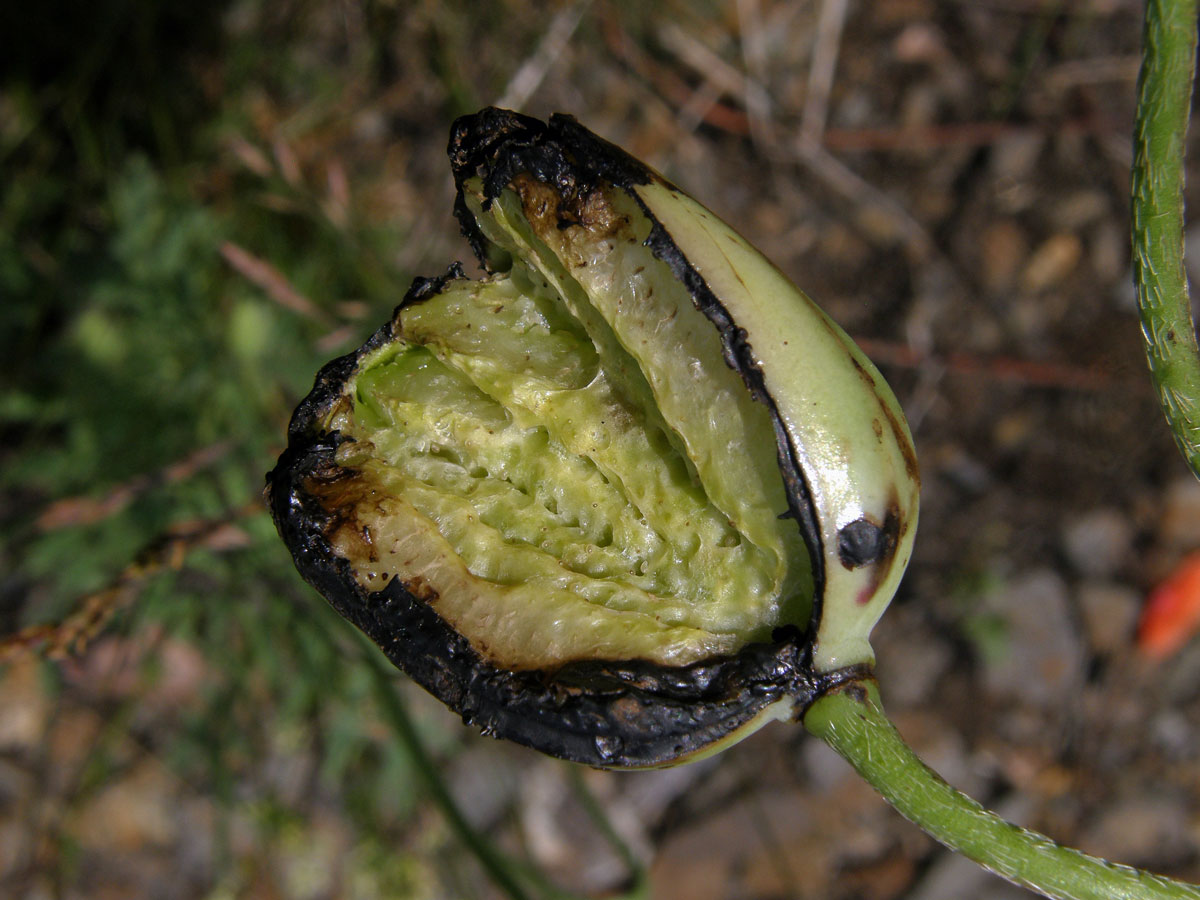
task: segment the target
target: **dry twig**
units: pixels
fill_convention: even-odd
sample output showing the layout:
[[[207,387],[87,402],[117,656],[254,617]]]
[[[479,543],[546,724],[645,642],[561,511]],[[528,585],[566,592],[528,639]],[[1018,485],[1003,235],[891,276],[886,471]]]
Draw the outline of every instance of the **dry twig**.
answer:
[[[331,324],[329,317],[307,297],[298,291],[276,267],[230,241],[225,241],[219,251],[232,268],[248,280],[266,292],[269,297],[284,308],[324,325]]]
[[[580,0],[559,10],[535,50],[518,68],[495,103],[498,107],[520,111],[534,94],[565,49],[587,10],[590,0]]]
[[[103,589],[85,596],[61,623],[30,626],[0,639],[0,665],[6,665],[26,655],[40,653],[54,660],[81,653],[117,613],[131,605],[148,579],[163,572],[181,568],[187,556],[195,550],[203,548],[219,552],[246,546],[250,539],[236,524],[238,520],[262,512],[261,504],[254,502],[212,519],[195,520],[177,524],[150,544]]]
[[[829,98],[831,94],[847,8],[846,0],[823,0],[814,37],[814,48],[811,60],[800,129],[797,138],[797,149],[802,159],[820,147],[827,122]]]
[[[57,500],[46,507],[36,520],[35,527],[42,531],[48,531],[94,524],[120,512],[139,496],[157,487],[177,483],[214,464],[227,455],[233,445],[229,442],[219,442],[198,450],[177,461],[149,474],[141,474],[117,486],[101,497],[76,496]]]

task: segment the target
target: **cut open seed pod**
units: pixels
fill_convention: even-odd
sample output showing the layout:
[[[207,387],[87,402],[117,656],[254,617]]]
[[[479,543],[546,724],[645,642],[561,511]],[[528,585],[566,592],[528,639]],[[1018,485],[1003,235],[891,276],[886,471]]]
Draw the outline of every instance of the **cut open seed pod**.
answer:
[[[568,759],[605,766],[656,766],[721,748],[769,720],[793,718],[827,687],[863,673],[873,660],[868,634],[894,592],[910,555],[917,514],[917,472],[911,440],[897,402],[879,374],[841,330],[739,235],[652,170],[562,115],[545,122],[489,108],[455,122],[450,143],[460,223],[489,276],[469,281],[455,264],[444,277],[418,280],[388,323],[357,351],[326,366],[291,420],[288,449],[267,479],[272,514],[304,577],[425,688],[482,730]]]

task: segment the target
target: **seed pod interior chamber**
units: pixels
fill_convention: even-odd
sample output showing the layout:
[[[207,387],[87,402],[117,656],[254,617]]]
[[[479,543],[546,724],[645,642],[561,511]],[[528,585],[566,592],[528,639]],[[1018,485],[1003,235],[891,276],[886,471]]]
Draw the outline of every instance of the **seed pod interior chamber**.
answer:
[[[916,482],[910,442],[891,392],[839,329],[728,227],[642,165],[562,115],[544,123],[505,111],[487,110],[456,122],[449,149],[458,189],[456,215],[489,276],[471,281],[455,266],[442,278],[418,281],[388,323],[356,353],[327,365],[293,419],[288,449],[268,481],[273,514],[305,577],[427,689],[484,730],[568,758],[599,765],[652,766],[716,749],[772,718],[790,718],[824,687],[871,663],[867,635],[906,564],[915,520]]]

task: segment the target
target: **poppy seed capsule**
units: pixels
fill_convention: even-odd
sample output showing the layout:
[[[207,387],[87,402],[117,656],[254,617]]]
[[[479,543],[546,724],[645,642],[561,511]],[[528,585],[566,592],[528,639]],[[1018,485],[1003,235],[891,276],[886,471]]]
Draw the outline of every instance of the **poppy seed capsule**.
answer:
[[[833,322],[732,228],[641,163],[561,114],[544,123],[509,111],[487,109],[455,122],[449,149],[457,187],[456,216],[489,275],[469,281],[456,264],[440,279],[418,279],[390,321],[356,352],[326,365],[291,421],[288,448],[267,480],[272,514],[304,577],[425,688],[482,730],[561,757],[602,766],[657,766],[718,750],[772,719],[794,719],[828,686],[862,675],[873,661],[868,634],[893,594],[909,559],[917,516],[918,479],[911,439],[896,400],[874,367]]]

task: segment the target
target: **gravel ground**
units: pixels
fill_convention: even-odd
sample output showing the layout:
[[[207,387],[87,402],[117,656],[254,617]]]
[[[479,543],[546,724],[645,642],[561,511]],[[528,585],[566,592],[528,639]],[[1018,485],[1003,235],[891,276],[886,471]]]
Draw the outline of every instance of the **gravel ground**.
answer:
[[[1141,6],[1124,0],[852,3],[743,1],[723,7],[670,2],[655,12],[599,1],[537,10],[510,2],[500,25],[461,13],[454,32],[438,32],[430,3],[394,6],[383,82],[368,91],[348,85],[334,124],[294,140],[289,148],[303,171],[340,172],[365,213],[410,221],[413,238],[395,251],[402,265],[432,275],[468,253],[450,218],[446,83],[430,81],[421,42],[443,41],[471,95],[541,115],[561,109],[652,163],[739,228],[838,319],[881,365],[910,417],[922,466],[921,528],[909,576],[875,636],[884,701],[905,736],[938,772],[1008,816],[1088,851],[1200,882],[1200,643],[1158,663],[1139,656],[1133,638],[1145,593],[1200,543],[1200,486],[1187,473],[1157,412],[1139,345],[1128,252],[1128,173]],[[0,680],[0,869],[16,898],[490,896],[437,814],[424,806],[388,840],[404,867],[388,881],[363,879],[364,839],[346,822],[338,796],[313,790],[304,742],[289,734],[249,770],[301,811],[264,852],[251,806],[235,812],[180,779],[153,739],[157,722],[193,699],[207,663],[185,640],[155,634],[105,638],[60,670],[65,688],[51,700],[37,665],[11,665]],[[603,897],[621,889],[629,870],[580,802],[579,782],[588,787],[634,855],[648,867],[655,900],[1015,898],[1023,893],[941,851],[887,808],[837,757],[796,730],[775,725],[715,759],[679,769],[629,774],[583,771],[463,732],[448,714],[413,691],[409,702],[447,748],[446,778],[473,822],[572,891]],[[146,653],[159,654],[172,674],[130,712],[120,702]],[[243,139],[268,146],[296,99],[267,95]],[[96,782],[96,736],[125,727]],[[349,38],[309,35],[317,54],[359,34],[347,24]]]

